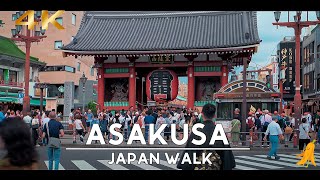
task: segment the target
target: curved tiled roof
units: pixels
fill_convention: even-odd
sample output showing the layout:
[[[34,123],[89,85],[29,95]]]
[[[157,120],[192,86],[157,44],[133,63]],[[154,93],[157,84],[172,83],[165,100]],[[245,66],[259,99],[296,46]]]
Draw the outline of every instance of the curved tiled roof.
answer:
[[[3,36],[0,36],[0,56],[4,55],[10,57],[15,58],[20,61],[25,61],[26,57],[26,54],[20,49],[19,48],[12,40]],[[39,60],[38,58],[31,56],[30,57],[30,62],[34,64],[45,65],[45,63],[40,61]]]
[[[88,11],[84,15],[78,32],[73,41],[62,48],[65,51],[121,51],[156,51],[175,50],[204,49],[229,48],[236,47],[256,45],[260,43],[257,27],[257,19],[256,12],[249,11],[229,12],[214,12],[210,11],[186,12],[171,12],[167,11],[163,12],[135,12],[131,11],[127,12],[92,12]]]

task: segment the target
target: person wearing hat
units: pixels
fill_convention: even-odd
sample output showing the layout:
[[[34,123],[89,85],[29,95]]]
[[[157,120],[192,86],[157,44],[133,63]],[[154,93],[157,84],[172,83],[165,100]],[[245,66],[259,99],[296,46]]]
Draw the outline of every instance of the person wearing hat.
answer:
[[[281,158],[277,155],[277,151],[279,142],[279,138],[282,139],[283,139],[283,134],[279,124],[277,123],[278,119],[277,115],[272,117],[272,122],[269,124],[265,133],[265,137],[262,139],[265,141],[267,140],[266,136],[269,135],[270,142],[271,144],[271,148],[267,157],[267,159],[271,160],[271,157],[274,156],[275,158],[275,160],[279,160]]]

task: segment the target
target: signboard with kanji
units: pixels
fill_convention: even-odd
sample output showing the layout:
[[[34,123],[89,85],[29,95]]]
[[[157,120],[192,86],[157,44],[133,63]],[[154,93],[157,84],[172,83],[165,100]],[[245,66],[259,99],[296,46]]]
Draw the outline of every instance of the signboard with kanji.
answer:
[[[283,89],[285,90],[289,90],[288,94],[289,93],[294,93],[293,83],[295,80],[295,42],[293,41],[290,41],[286,42],[280,42],[278,46],[279,68],[280,72],[279,77],[280,75],[279,79],[281,79],[283,83]],[[279,83],[281,82],[280,80]]]

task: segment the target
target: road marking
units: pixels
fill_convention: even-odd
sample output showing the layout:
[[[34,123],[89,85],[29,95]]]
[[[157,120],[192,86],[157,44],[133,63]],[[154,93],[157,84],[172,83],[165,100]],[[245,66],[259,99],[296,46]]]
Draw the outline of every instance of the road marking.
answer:
[[[90,165],[90,164],[83,160],[72,160],[72,164],[73,163],[81,170],[97,170],[97,169]]]
[[[298,165],[294,164],[289,164],[285,162],[281,162],[273,159],[274,160],[269,160],[267,159],[254,157],[242,156],[236,156],[238,157],[248,159],[254,160],[260,162],[264,162],[269,164],[273,164],[285,166],[290,167],[299,167]],[[281,158],[280,159],[281,161]]]
[[[181,170],[177,168],[177,164],[172,164],[174,163],[170,164],[166,161],[162,160],[160,160],[161,165],[171,168],[177,170]],[[176,161],[179,162],[179,161],[180,160]]]
[[[113,170],[130,170],[118,164],[112,163],[114,164],[110,164],[108,163],[112,160],[98,160],[98,162],[102,163],[104,165]]]
[[[159,150],[171,151],[182,150],[180,151],[187,150],[224,150],[241,151],[250,151],[250,148],[149,148],[148,146],[148,150],[154,150],[158,151]],[[145,151],[146,148],[145,147],[143,148],[66,148],[66,150],[89,150],[87,151],[94,150],[108,150],[112,151],[123,150],[130,150],[128,151],[136,150],[140,150]]]
[[[135,162],[129,163],[134,165],[145,170],[162,170],[158,168],[142,162],[143,163],[138,164],[138,161],[137,160],[133,161]]]
[[[297,159],[297,163],[302,157],[298,157],[295,155],[289,155],[283,154],[279,154],[280,158],[281,156],[286,157],[293,159]],[[315,159],[315,162],[320,163],[320,160]]]
[[[320,153],[313,153],[316,155],[320,155]]]
[[[269,169],[279,169],[283,167],[280,167],[269,165],[258,163],[248,161],[237,159],[234,160],[238,163],[246,164],[249,165],[256,166]]]
[[[253,168],[239,165],[236,165],[235,169],[238,170],[259,170],[257,169]]]
[[[280,154],[279,157],[280,155],[280,160],[283,161],[284,161],[295,163],[299,161],[293,159],[282,157]],[[262,157],[266,157],[266,155],[256,155],[254,156]]]
[[[314,156],[315,158],[319,158],[320,160],[320,156],[315,154]],[[294,154],[297,155],[299,154]]]
[[[59,170],[65,170],[63,166],[59,163]],[[48,170],[49,168],[49,161],[44,161],[47,167]],[[54,163],[53,161],[53,169],[54,167],[55,161]]]

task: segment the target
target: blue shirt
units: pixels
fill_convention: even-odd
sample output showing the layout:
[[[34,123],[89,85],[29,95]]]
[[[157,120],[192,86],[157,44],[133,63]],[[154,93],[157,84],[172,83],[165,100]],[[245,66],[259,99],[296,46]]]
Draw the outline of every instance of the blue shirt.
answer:
[[[49,127],[49,133],[50,137],[52,137],[59,138],[60,130],[65,128],[63,126],[59,121],[54,120],[50,120],[48,123]],[[47,126],[48,125],[44,125],[43,133],[44,132],[46,133],[46,137],[48,137]]]
[[[265,134],[268,135],[268,134],[273,135],[277,135],[282,134],[282,132],[279,124],[274,121],[272,121],[268,126],[268,127]]]
[[[86,122],[91,122],[93,118],[93,114],[92,113],[88,113],[87,116],[88,120],[87,118]]]
[[[106,132],[107,130],[108,120],[104,119],[105,120],[101,120],[99,123],[100,127],[100,129],[102,132]]]
[[[0,122],[2,122],[5,118],[4,114],[2,114],[4,113],[0,111]]]
[[[93,119],[92,121],[91,119],[90,128],[92,128],[93,124],[99,124],[99,120],[97,119]]]
[[[153,116],[149,115],[147,115],[144,119],[146,125],[149,124],[155,123],[154,122],[155,120]]]

